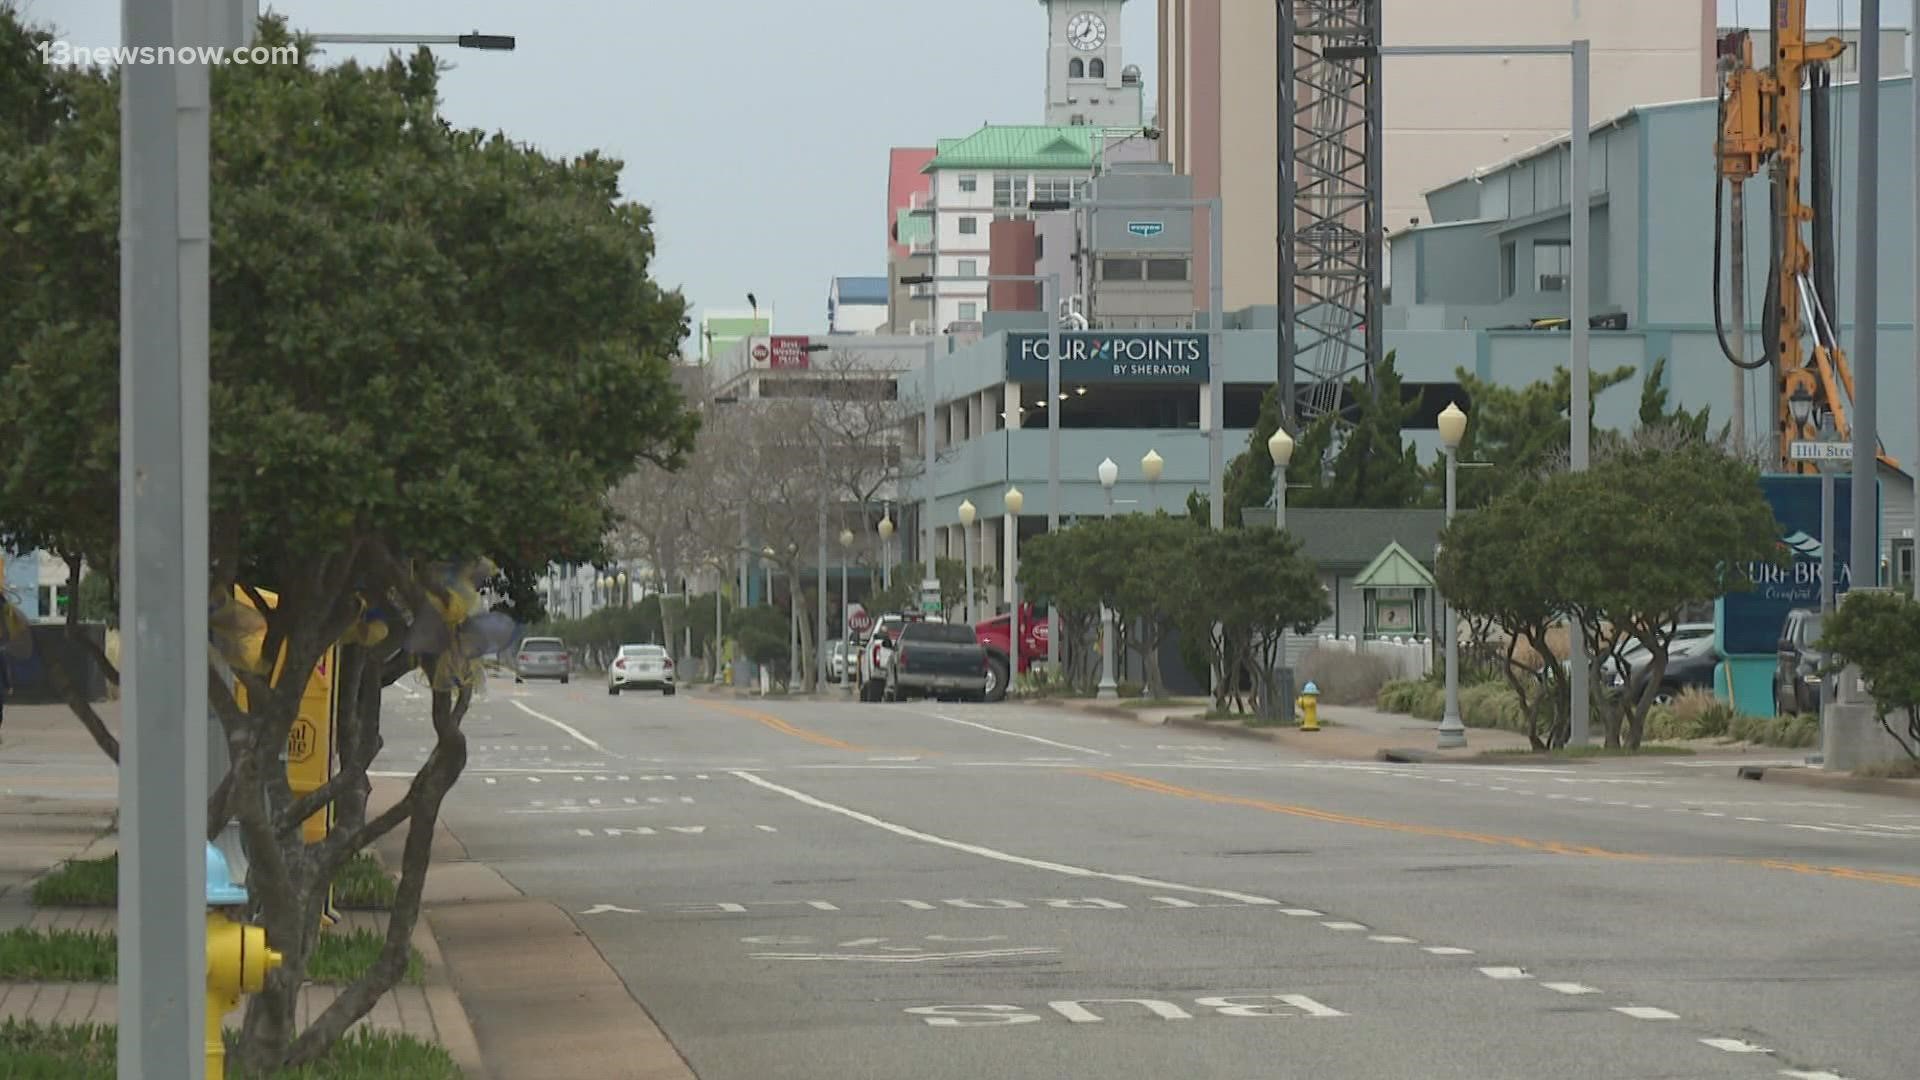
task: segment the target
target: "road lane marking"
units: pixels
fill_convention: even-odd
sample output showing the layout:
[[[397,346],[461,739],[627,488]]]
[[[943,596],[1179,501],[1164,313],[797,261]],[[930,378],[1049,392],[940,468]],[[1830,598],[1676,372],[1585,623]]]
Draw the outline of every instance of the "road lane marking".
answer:
[[[1210,803],[1239,806],[1337,824],[1342,824],[1559,854],[1571,854],[1634,861],[1654,861],[1660,857],[1616,852],[1595,847],[1481,833],[1408,823],[1366,818],[1320,810],[1310,807],[1184,788],[1132,774],[1099,770],[1084,770],[1085,774],[1104,781],[1126,785],[1142,790]]]
[[[1417,940],[1412,938],[1394,935],[1370,935],[1369,940],[1377,943],[1392,944],[1416,944]]]
[[[1599,989],[1579,983],[1563,982],[1545,982],[1540,984],[1544,987],[1555,992],[1567,995],[1587,995],[1602,993]]]
[[[893,823],[863,812],[828,802],[806,793],[771,782],[749,772],[735,770],[731,775],[762,788],[785,796],[803,804],[839,815],[917,841],[1004,863],[1075,877],[1091,877],[1155,889],[1211,896],[1250,905],[1275,905],[1279,901],[1232,891],[1184,884],[1140,876],[1107,872],[1061,863],[1028,858],[980,845],[953,840]]]
[[[1521,967],[1482,967],[1477,970],[1486,977],[1497,980],[1524,980],[1534,978]]]
[[[1647,1020],[1673,1020],[1678,1019],[1678,1015],[1670,1011],[1654,1007],[1642,1006],[1616,1006],[1612,1010],[1636,1019]]]
[[[1712,1048],[1733,1053],[1754,1053],[1771,1054],[1772,1050],[1739,1039],[1723,1038],[1701,1038],[1700,1042]]]
[[[1086,769],[1084,775],[1150,792],[1221,805],[1236,806],[1299,817],[1317,821],[1549,853],[1628,861],[1676,863],[1720,862],[1863,882],[1920,889],[1920,875],[1914,875],[1762,858],[1670,856],[1624,852],[1588,846],[1354,816],[1309,807],[1181,787],[1142,776],[1113,771]],[[1813,826],[1791,826],[1836,833],[1840,831]]]
[[[873,752],[870,748],[846,742],[823,734],[798,727],[766,712],[707,701],[698,701],[702,706],[754,721],[780,733],[832,749],[863,753]]]
[[[1449,956],[1455,956],[1474,955],[1474,950],[1459,947],[1445,946],[1429,946],[1422,950],[1434,955]]]
[[[1353,922],[1343,921],[1322,921],[1321,926],[1332,930],[1345,932],[1364,931],[1369,928],[1365,925]]]
[[[531,708],[522,702],[516,700],[511,703],[523,712],[560,730],[576,740],[602,753],[614,758],[619,758],[624,756],[609,749],[568,724]]]
[[[924,715],[1001,735],[1024,739],[1052,747],[1103,757],[1112,756],[1103,751],[1056,741],[1035,735],[1013,731],[955,717],[916,710],[909,710]]]
[[[1281,913],[1289,916],[1309,918],[1319,918],[1325,914],[1316,910],[1302,908],[1281,908]]]
[[[842,961],[892,963],[923,963],[928,961],[989,959],[1010,957],[1057,954],[1061,950],[1051,947],[1019,947],[1002,949],[988,949],[942,953],[898,954],[886,953],[825,954],[791,953],[751,953],[749,958],[796,961]]]
[[[1782,1069],[1780,1075],[1798,1080],[1847,1080],[1839,1074],[1826,1071],[1803,1071]]]

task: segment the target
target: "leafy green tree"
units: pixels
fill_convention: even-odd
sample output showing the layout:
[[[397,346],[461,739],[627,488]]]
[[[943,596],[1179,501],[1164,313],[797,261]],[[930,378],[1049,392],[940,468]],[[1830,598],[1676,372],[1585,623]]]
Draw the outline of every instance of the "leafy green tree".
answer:
[[[1332,611],[1312,563],[1300,554],[1298,541],[1288,534],[1272,530],[1189,530],[1182,557],[1189,572],[1179,576],[1180,589],[1170,598],[1174,621],[1185,639],[1204,642],[1210,661],[1215,708],[1224,711],[1231,706],[1247,711],[1238,689],[1247,678],[1260,682],[1269,695],[1274,691],[1271,681],[1282,630],[1306,634]]]
[[[1478,379],[1462,368],[1456,376],[1468,400],[1459,404],[1471,413],[1459,453],[1462,460],[1489,462],[1494,467],[1460,470],[1457,480],[1460,507],[1485,507],[1493,498],[1564,461],[1571,435],[1571,375],[1565,368],[1556,368],[1551,381],[1538,381],[1518,388]],[[1602,394],[1630,378],[1635,369],[1626,365],[1613,370],[1590,373],[1590,401],[1595,407]]]
[[[234,1067],[250,1075],[318,1058],[404,974],[441,801],[466,762],[463,720],[482,657],[513,637],[513,616],[481,609],[477,588],[505,590],[522,619],[539,615],[533,575],[551,561],[594,562],[613,519],[605,494],[641,460],[677,465],[695,428],[669,381],[669,363],[686,331],[684,302],[651,280],[652,218],[619,194],[620,163],[593,154],[561,162],[501,138],[449,127],[438,113],[436,65],[426,50],[376,67],[236,66],[213,69],[211,538],[215,650],[209,658],[210,698],[233,759],[209,806],[209,833],[237,822],[259,918],[287,962],[249,1002]],[[118,532],[118,87],[110,76],[80,73],[61,89],[73,102],[38,140],[0,137],[0,323],[0,533],[114,573]],[[406,825],[399,892],[379,960],[300,1031],[294,1014],[328,884],[355,852]],[[370,813],[368,770],[381,749],[381,688],[417,669],[430,685],[435,746],[396,804]],[[295,796],[280,760],[311,670],[337,643],[339,769],[318,791]],[[298,824],[332,805],[335,824],[326,839],[305,843]],[[283,22],[262,20],[261,45],[287,42]],[[18,41],[11,12],[0,11],[6,41]],[[273,679],[265,657],[283,657],[286,677]],[[20,77],[10,55],[0,79]]]
[[[1534,506],[1541,480],[1529,478],[1476,511],[1458,516],[1443,530],[1435,577],[1443,597],[1464,617],[1488,620],[1505,631],[1502,671],[1526,715],[1525,733],[1535,751],[1563,747],[1567,738],[1568,674],[1554,658],[1551,636],[1564,608],[1558,557],[1538,527]],[[1520,660],[1518,650],[1523,643],[1545,662],[1536,667]]]
[[[1858,591],[1847,594],[1835,611],[1824,620],[1819,646],[1830,653],[1824,673],[1830,679],[1848,667],[1857,667],[1874,705],[1877,720],[1911,758],[1920,759],[1920,605],[1903,592]],[[1898,729],[1890,718],[1897,716],[1904,721]]]
[[[742,654],[783,686],[787,685],[791,661],[790,627],[787,612],[782,608],[761,605],[740,609],[735,619],[734,635]]]
[[[1683,407],[1670,405],[1670,395],[1664,383],[1668,360],[1663,357],[1656,360],[1644,379],[1638,413],[1639,427],[1643,430],[1666,430],[1687,441],[1707,442],[1711,411],[1704,405],[1696,412],[1690,412]]]
[[[1022,544],[1019,574],[1024,594],[1034,597],[1044,596],[1058,612],[1061,639],[1057,647],[1066,678],[1078,689],[1091,692],[1097,664],[1091,645],[1099,626],[1101,591],[1096,569],[1099,537],[1095,528],[1100,519],[1091,520],[1029,539]]]
[[[1349,424],[1327,416],[1301,432],[1294,432],[1296,446],[1288,468],[1288,482],[1297,489],[1290,493],[1288,504],[1303,507],[1400,509],[1428,501],[1428,481],[1415,453],[1406,444],[1404,429],[1419,407],[1417,399],[1408,399],[1392,353],[1387,356],[1377,370],[1372,385],[1357,379],[1349,384],[1349,394],[1359,404]],[[1266,443],[1282,420],[1276,389],[1268,391],[1246,449],[1228,465],[1225,477],[1227,524],[1240,525],[1243,510],[1271,505],[1274,466]]]
[[[1158,660],[1168,635],[1175,627],[1175,606],[1185,583],[1196,571],[1187,561],[1187,547],[1196,532],[1190,520],[1161,513],[1126,515],[1091,524],[1097,534],[1089,542],[1099,548],[1089,571],[1119,627],[1127,629],[1125,646],[1137,653],[1142,660],[1147,694],[1154,697],[1166,696],[1165,679]]]

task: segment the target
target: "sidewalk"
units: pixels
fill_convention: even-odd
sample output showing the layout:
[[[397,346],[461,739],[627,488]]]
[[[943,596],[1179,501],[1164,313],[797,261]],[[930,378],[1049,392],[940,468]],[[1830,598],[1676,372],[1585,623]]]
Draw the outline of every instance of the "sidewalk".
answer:
[[[116,849],[109,831],[117,792],[117,772],[63,705],[10,706],[0,745],[0,932],[17,928],[113,932],[118,922],[113,908],[35,908],[30,901],[31,882],[66,859],[104,857]],[[396,986],[357,1026],[401,1033],[443,1046],[469,1077],[487,1077],[468,1018],[448,979],[446,962],[424,919],[416,928],[412,943],[424,958],[425,984]],[[29,1019],[45,1023],[114,1023],[117,1018],[117,986],[110,984],[39,983],[0,981],[0,1019]],[[298,1005],[299,1023],[308,1023],[330,1004],[340,988],[310,985],[302,989]],[[378,912],[346,912],[341,929],[385,932],[387,916]],[[109,701],[98,706],[110,728],[118,731],[118,704]],[[227,1021],[237,1026],[241,1013],[236,1010]]]
[[[1302,732],[1296,727],[1250,727],[1239,720],[1203,720],[1210,703],[1197,699],[1180,699],[1164,707],[1150,706],[1132,707],[1083,699],[1034,699],[1033,704],[1062,708],[1154,726],[1172,726],[1213,732],[1224,736],[1262,741],[1305,755],[1342,760],[1380,760],[1383,754],[1417,747],[1434,760],[1470,760],[1488,752],[1529,749],[1528,739],[1518,733],[1493,729],[1469,728],[1465,749],[1436,750],[1438,723],[1363,707],[1322,705],[1318,709],[1323,728],[1317,732]]]
[[[436,823],[432,863],[424,888],[422,914],[444,952],[452,984],[472,1020],[490,1075],[501,1079],[541,1076],[542,1080],[695,1080],[689,1067],[570,914],[551,903],[527,896],[492,867],[469,858],[465,847],[443,821]],[[404,783],[390,779],[376,779],[370,813],[404,795]],[[390,834],[380,845],[382,857],[395,866],[405,829]]]

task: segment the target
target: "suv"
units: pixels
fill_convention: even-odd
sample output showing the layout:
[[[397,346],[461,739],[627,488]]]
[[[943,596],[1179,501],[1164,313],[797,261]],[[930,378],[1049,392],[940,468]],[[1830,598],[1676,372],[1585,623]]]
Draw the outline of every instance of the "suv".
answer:
[[[1795,609],[1788,614],[1778,643],[1776,669],[1773,681],[1776,714],[1819,712],[1822,675],[1820,668],[1827,658],[1826,652],[1817,646],[1822,630],[1822,615],[1809,609]]]
[[[555,637],[529,637],[522,640],[517,650],[514,671],[516,684],[531,679],[556,679],[564,685],[570,681],[572,659],[562,639]]]

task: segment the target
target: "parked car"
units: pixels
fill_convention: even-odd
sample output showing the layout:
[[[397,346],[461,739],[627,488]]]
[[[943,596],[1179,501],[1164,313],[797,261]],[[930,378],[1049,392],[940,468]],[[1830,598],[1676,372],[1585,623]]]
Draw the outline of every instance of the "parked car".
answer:
[[[615,696],[627,689],[653,689],[671,697],[676,691],[674,662],[663,646],[649,644],[624,644],[608,670],[608,693]]]
[[[877,702],[881,700],[887,683],[887,673],[891,663],[894,645],[902,630],[908,623],[922,621],[925,617],[917,612],[883,614],[875,621],[873,629],[859,655],[857,670],[859,697],[862,702]]]
[[[564,685],[570,681],[572,658],[563,640],[557,637],[529,637],[522,640],[516,652],[514,671],[516,684],[531,679],[556,679]]]
[[[1778,643],[1776,669],[1773,681],[1776,713],[1818,713],[1823,677],[1820,668],[1827,660],[1827,652],[1817,646],[1824,618],[1817,610],[1796,609],[1789,612]]]
[[[989,668],[986,701],[997,702],[1003,700],[1013,680],[1014,668],[1010,662],[1011,650],[1012,619],[1010,612],[980,622],[975,625],[976,636],[987,652]],[[1023,605],[1021,613],[1021,647],[1017,672],[1025,673],[1036,663],[1043,663],[1046,657],[1048,629],[1044,612],[1035,612],[1033,605]]]
[[[1714,624],[1710,622],[1698,623],[1683,623],[1676,626],[1669,648],[1669,661],[1663,684],[1673,680],[1675,665],[1684,657],[1693,657],[1703,646],[1711,652],[1715,631]],[[1609,689],[1616,690],[1628,684],[1641,685],[1641,674],[1651,659],[1651,654],[1642,646],[1635,644],[1621,653],[1621,661],[1628,667],[1625,677],[1612,665],[1608,665],[1604,681]],[[1711,664],[1703,685],[1712,686]],[[1676,685],[1693,685],[1682,682]]]
[[[1669,704],[1687,689],[1698,688],[1712,689],[1715,684],[1715,672],[1721,660],[1710,633],[1706,636],[1676,637],[1669,650],[1668,660],[1653,700],[1658,705]],[[1624,686],[1635,696],[1642,692],[1651,673],[1650,655],[1643,650],[1634,650],[1625,657],[1630,666],[1625,679],[1618,671],[1608,672],[1607,681],[1609,689],[1618,693]]]
[[[913,697],[951,697],[969,701],[985,701],[989,665],[986,651],[969,625],[930,621],[906,624],[899,637],[888,672],[885,699],[897,701]]]
[[[850,671],[857,671],[861,641],[835,638],[828,641],[826,645],[826,655],[828,659],[828,680],[836,684],[847,682]]]

